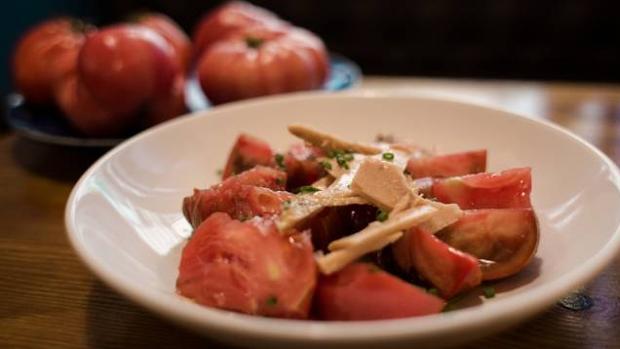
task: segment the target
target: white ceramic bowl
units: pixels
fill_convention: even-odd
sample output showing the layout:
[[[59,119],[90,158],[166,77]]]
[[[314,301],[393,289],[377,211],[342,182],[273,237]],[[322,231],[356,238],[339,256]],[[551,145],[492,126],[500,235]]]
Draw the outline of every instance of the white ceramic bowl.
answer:
[[[620,247],[620,207],[619,172],[615,165],[598,150],[574,135],[552,124],[480,106],[423,97],[381,97],[311,93],[241,102],[170,122],[137,135],[109,152],[88,170],[75,186],[66,207],[66,223],[69,237],[78,254],[96,275],[125,296],[164,317],[221,340],[242,344],[296,347],[322,345],[358,347],[362,345],[403,346],[454,344],[502,330],[543,310],[565,294],[589,280],[609,262]],[[248,132],[269,141],[275,148],[283,148],[294,140],[286,131],[286,125],[293,122],[309,124],[354,140],[371,141],[377,133],[390,133],[409,138],[443,152],[481,148],[488,148],[490,171],[528,165],[533,168],[533,203],[540,221],[541,239],[536,260],[521,274],[498,284],[499,294],[494,298],[461,310],[424,317],[385,321],[338,323],[269,319],[206,308],[186,301],[176,294],[174,288],[180,252],[190,230],[181,213],[181,200],[195,187],[204,187],[217,182],[216,170],[222,168],[231,145],[240,132]]]

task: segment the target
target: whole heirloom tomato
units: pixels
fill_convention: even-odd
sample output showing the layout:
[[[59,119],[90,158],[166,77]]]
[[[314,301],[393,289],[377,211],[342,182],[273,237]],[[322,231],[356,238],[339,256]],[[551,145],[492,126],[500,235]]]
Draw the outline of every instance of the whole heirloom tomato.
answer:
[[[287,26],[288,24],[280,19],[273,13],[267,10],[242,1],[231,1],[220,6],[206,14],[197,25],[193,35],[193,39],[195,54],[197,58],[211,45],[217,41],[227,37],[240,30],[258,25],[263,26]]]
[[[156,13],[145,13],[137,17],[137,23],[152,29],[158,33],[174,48],[175,56],[182,71],[186,71],[190,64],[192,47],[190,39],[174,20],[164,14]]]
[[[78,74],[84,85],[90,92],[96,100],[108,109],[118,114],[133,114],[151,98],[168,93],[173,86],[175,78],[180,71],[173,48],[161,35],[149,28],[139,25],[116,25],[104,29],[88,37],[81,50],[78,61]]]
[[[40,104],[53,102],[53,85],[62,77],[67,74],[75,68],[78,53],[84,42],[85,33],[89,27],[78,21],[68,18],[57,18],[42,23],[29,30],[19,41],[14,52],[12,64],[12,71],[17,90],[30,102]]]
[[[222,40],[214,44],[203,54],[198,64],[198,75],[201,87],[211,102],[216,104],[254,97],[289,92],[316,89],[321,87],[327,78],[329,67],[327,52],[321,39],[309,31],[299,28],[292,28],[285,30],[275,30],[259,27],[246,29],[227,39]]]

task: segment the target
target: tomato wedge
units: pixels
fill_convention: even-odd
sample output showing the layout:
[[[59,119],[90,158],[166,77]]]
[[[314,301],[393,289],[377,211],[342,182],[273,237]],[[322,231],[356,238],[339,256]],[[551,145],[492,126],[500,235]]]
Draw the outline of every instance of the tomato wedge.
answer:
[[[287,175],[283,172],[272,168],[258,166],[252,169],[235,176],[229,177],[221,183],[205,190],[195,190],[192,196],[183,199],[183,214],[193,227],[197,227],[214,212],[226,212],[234,218],[243,220],[256,216],[268,216],[280,213],[284,201],[289,199],[294,195],[287,192],[274,190],[283,190]]]
[[[431,196],[435,197],[438,201],[446,203],[455,203],[459,205],[461,209],[506,208],[531,208],[530,196],[531,188],[531,168],[516,168],[494,173],[483,173],[470,175],[459,177],[453,177],[442,179],[434,179],[430,191]]]
[[[286,236],[278,232],[272,222],[255,219],[247,222],[241,222],[231,219],[226,213],[214,213],[200,225],[184,249],[182,254],[176,286],[180,294],[202,305],[256,315],[291,318],[307,318],[316,281],[317,275],[310,238],[307,233],[296,233]]]
[[[437,237],[451,246],[457,249],[475,256],[485,261],[481,264],[482,276],[483,280],[491,280],[506,277],[518,273],[529,263],[535,253],[539,238],[538,224],[533,209],[484,209],[482,210],[470,210],[464,211],[464,215],[459,221],[437,233]]]
[[[467,152],[416,158],[411,158],[408,162],[407,167],[407,171],[413,178],[434,177],[442,177],[460,176],[478,173],[486,171],[487,150],[478,150]]]
[[[325,170],[318,161],[317,158],[325,155],[324,151],[317,147],[307,145],[303,143],[299,143],[290,147],[288,151],[284,156],[284,163],[287,174],[287,188],[290,190],[303,186],[312,184],[327,174]]]
[[[443,300],[384,271],[372,264],[366,263],[353,263],[336,273],[320,277],[315,295],[315,303],[319,317],[325,320],[371,320],[400,318],[432,314],[440,312],[446,304]]]
[[[271,166],[274,164],[274,154],[269,144],[257,138],[247,134],[241,134],[237,139],[230,153],[224,170],[222,176],[222,180],[250,169],[258,165]]]
[[[412,228],[402,238],[392,245],[395,260],[400,267],[408,272],[417,271],[417,273],[436,287],[444,298],[448,299],[461,292],[481,284],[481,270],[478,263],[478,259],[466,253],[456,250],[440,240],[432,234],[417,228]]]

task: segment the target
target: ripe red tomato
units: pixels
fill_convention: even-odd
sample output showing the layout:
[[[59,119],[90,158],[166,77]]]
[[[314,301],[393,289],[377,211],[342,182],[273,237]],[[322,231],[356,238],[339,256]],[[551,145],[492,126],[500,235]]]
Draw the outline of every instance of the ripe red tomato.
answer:
[[[269,144],[262,140],[253,136],[246,134],[240,134],[237,139],[228,157],[222,176],[224,179],[252,168],[258,165],[271,166],[274,164],[274,154]]]
[[[182,71],[186,71],[189,67],[191,59],[192,49],[191,42],[189,38],[181,28],[169,17],[163,14],[157,13],[148,13],[138,16],[137,23],[147,27],[155,31],[163,37],[174,49],[177,62]]]
[[[23,95],[28,102],[40,104],[53,102],[53,86],[60,79],[75,69],[77,55],[84,42],[85,32],[90,29],[79,21],[66,18],[58,18],[41,23],[30,30],[20,39],[15,49],[12,62],[12,71],[17,90]]]
[[[183,201],[183,211],[186,218],[194,227],[198,226],[214,212],[225,212],[234,218],[242,220],[255,216],[270,216],[281,212],[283,201],[291,198],[292,194],[283,191],[287,175],[283,172],[272,168],[261,166],[257,166],[252,169],[228,178],[221,183],[204,190],[195,190],[192,196],[186,197]]]
[[[184,249],[182,254],[177,282],[177,289],[180,294],[203,305],[250,314],[279,317],[296,318],[307,318],[316,281],[317,273],[309,234],[305,233],[283,236],[270,221],[259,222],[255,220],[244,222],[233,220],[225,213],[215,213],[200,225]]]
[[[198,63],[198,75],[201,87],[210,101],[216,104],[242,99],[287,92],[316,89],[320,88],[327,78],[329,67],[327,52],[320,38],[308,31],[298,28],[293,28],[286,30],[276,30],[261,28],[250,28],[240,32],[229,38],[216,42],[203,54]]]
[[[136,119],[129,115],[117,114],[108,110],[96,100],[84,86],[78,76],[74,73],[62,79],[55,87],[54,91],[57,104],[74,128],[86,135],[93,136],[106,136],[118,133]]]
[[[273,13],[267,10],[242,1],[232,1],[224,4],[205,15],[198,24],[194,32],[193,39],[195,53],[195,57],[199,58],[208,47],[217,41],[227,37],[232,34],[242,29],[258,25],[262,26],[277,27],[287,26],[287,23],[281,20]]]
[[[317,160],[318,157],[325,156],[325,152],[320,148],[302,143],[299,143],[292,145],[284,156],[284,163],[287,174],[287,188],[290,190],[306,185],[310,185],[322,177],[326,175],[326,171]]]
[[[383,271],[371,264],[365,263],[354,263],[331,275],[320,277],[315,294],[315,301],[320,319],[328,320],[372,320],[401,318],[439,313],[446,303],[441,299],[425,291]]]
[[[530,196],[531,188],[531,168],[517,168],[494,173],[483,173],[470,175],[459,177],[453,177],[442,179],[435,179],[432,184],[431,195],[441,202],[448,203],[456,203],[462,209],[503,208],[531,208]]]
[[[535,253],[539,238],[538,226],[534,210],[529,209],[494,209],[466,210],[463,217],[457,222],[437,233],[437,237],[452,247],[493,263],[485,263],[481,265],[483,279],[488,280],[502,278],[518,273],[529,263]]]
[[[185,76],[179,73],[175,79],[174,83],[169,92],[163,95],[154,96],[148,104],[146,112],[146,121],[147,125],[154,125],[169,120],[186,113],[187,111],[187,106],[185,100]]]
[[[473,151],[458,153],[425,157],[415,158],[410,159],[407,165],[407,170],[413,178],[434,177],[443,177],[460,176],[478,173],[486,171],[486,162],[487,154],[486,150]]]
[[[448,299],[465,290],[475,287],[481,283],[481,270],[477,258],[453,248],[440,240],[432,234],[417,228],[412,228],[404,236],[393,245],[393,251],[395,260],[402,269],[409,272],[416,272],[435,286],[443,297]]]
[[[116,25],[104,29],[89,36],[81,49],[78,62],[78,73],[85,86],[100,103],[116,113],[129,114],[135,113],[151,96],[166,94],[170,90],[176,76],[180,71],[174,56],[174,49],[156,32],[144,26],[132,25]]]

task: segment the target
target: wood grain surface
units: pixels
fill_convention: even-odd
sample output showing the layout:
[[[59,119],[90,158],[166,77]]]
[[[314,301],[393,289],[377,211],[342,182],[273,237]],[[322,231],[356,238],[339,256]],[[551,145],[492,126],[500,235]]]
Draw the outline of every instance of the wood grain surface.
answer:
[[[64,205],[74,183],[81,174],[103,152],[94,150],[57,147],[36,143],[6,131],[0,135],[0,267],[0,348],[225,348],[229,346],[199,336],[159,318],[125,299],[101,283],[82,264],[71,249],[65,236],[63,217]],[[620,86],[576,85],[501,81],[493,82],[374,78],[366,78],[361,88],[400,94],[423,90],[452,94],[552,120],[576,132],[608,154],[616,163],[620,163]],[[585,310],[574,310],[559,304],[533,319],[511,330],[468,344],[465,348],[620,348],[620,258],[616,258],[612,265],[578,293],[593,305]]]

